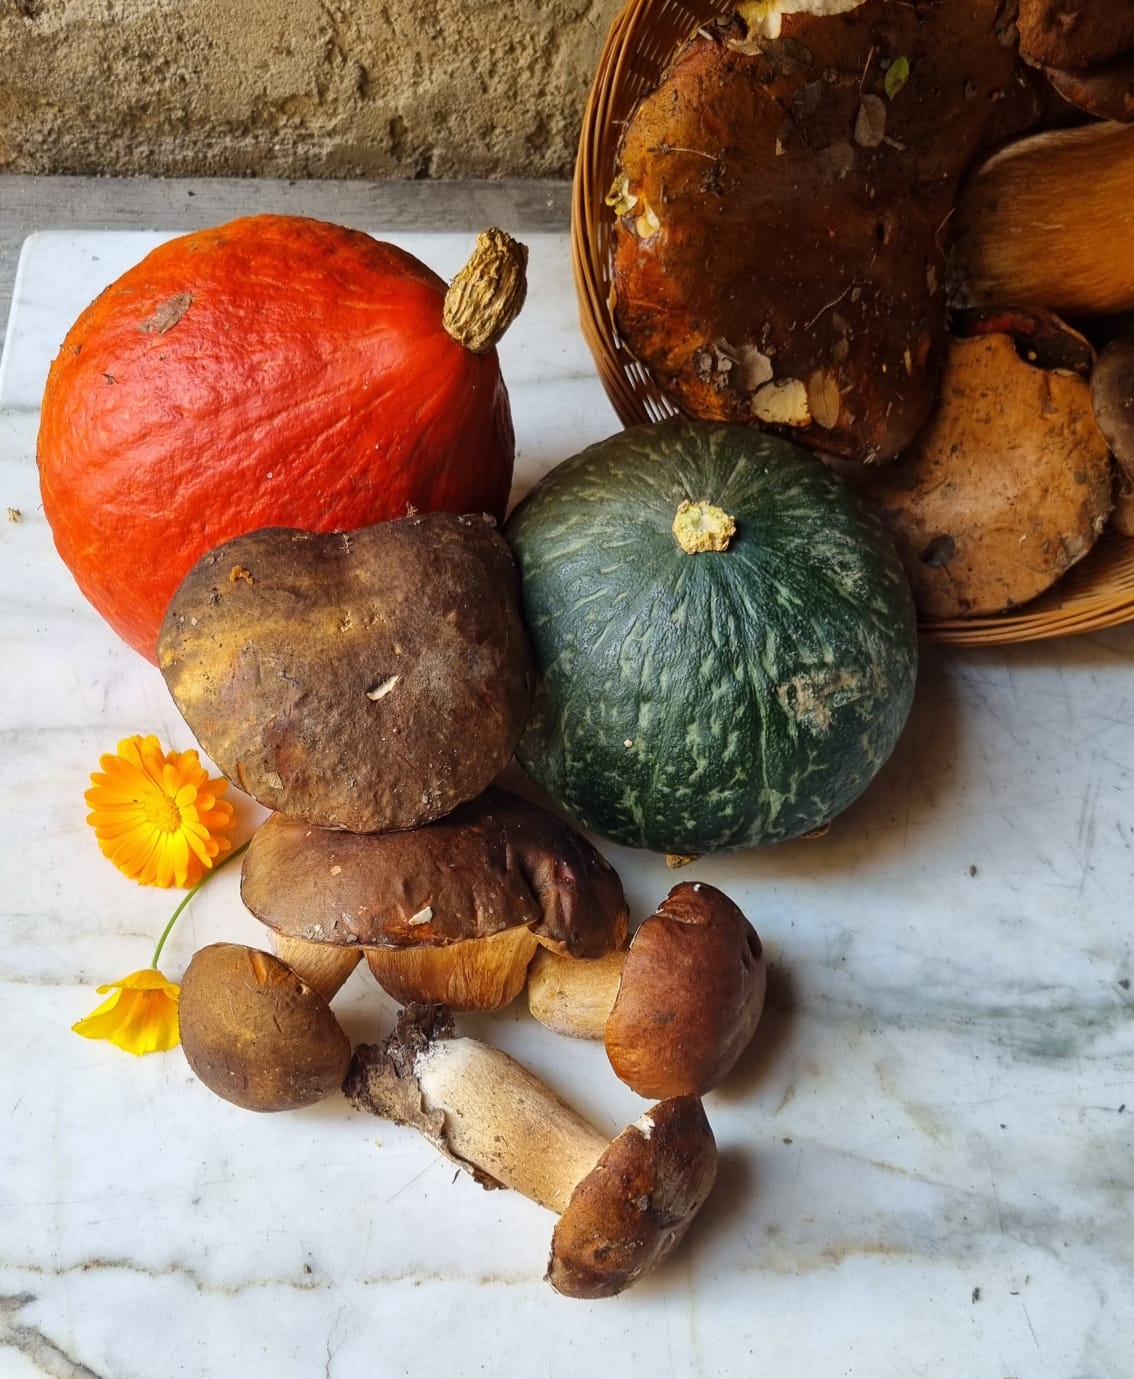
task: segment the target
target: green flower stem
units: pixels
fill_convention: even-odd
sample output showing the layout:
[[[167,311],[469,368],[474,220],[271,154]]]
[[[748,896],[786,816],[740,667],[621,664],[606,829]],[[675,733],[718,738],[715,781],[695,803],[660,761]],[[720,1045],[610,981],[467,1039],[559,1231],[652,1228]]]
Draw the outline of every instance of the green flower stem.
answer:
[[[200,889],[214,876],[230,863],[243,854],[251,842],[251,838],[230,853],[202,876],[200,880],[187,892],[173,912],[158,941],[152,958],[151,967],[157,968],[162,950],[170,933],[179,917]]]

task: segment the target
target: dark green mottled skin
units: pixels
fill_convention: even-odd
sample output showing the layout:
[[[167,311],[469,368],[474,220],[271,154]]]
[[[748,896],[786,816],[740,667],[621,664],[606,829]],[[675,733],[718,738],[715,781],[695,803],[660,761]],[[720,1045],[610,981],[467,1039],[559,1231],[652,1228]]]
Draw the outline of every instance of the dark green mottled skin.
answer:
[[[513,513],[504,530],[521,568],[523,608],[541,675],[532,716],[518,750],[522,765],[575,820],[613,842],[672,853],[703,853],[786,840],[823,825],[847,807],[866,787],[892,752],[911,707],[917,668],[916,618],[908,584],[886,532],[843,481],[807,451],[746,427],[675,420],[634,428],[587,449],[549,474]],[[683,499],[716,504],[734,517],[738,528],[726,551],[687,555],[672,536],[673,515]]]

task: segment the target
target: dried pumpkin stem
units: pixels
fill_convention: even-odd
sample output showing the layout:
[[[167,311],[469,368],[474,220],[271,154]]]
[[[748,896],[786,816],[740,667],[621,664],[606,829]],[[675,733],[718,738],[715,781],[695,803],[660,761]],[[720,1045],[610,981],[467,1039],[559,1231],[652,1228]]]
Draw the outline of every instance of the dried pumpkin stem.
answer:
[[[736,531],[735,519],[719,507],[709,503],[684,500],[678,507],[672,527],[673,533],[682,550],[690,554],[712,551],[721,552],[726,550],[732,537]]]
[[[495,228],[479,233],[473,255],[452,281],[445,298],[443,309],[443,324],[449,335],[475,354],[485,353],[499,341],[522,308],[526,297],[527,248],[503,231]]]

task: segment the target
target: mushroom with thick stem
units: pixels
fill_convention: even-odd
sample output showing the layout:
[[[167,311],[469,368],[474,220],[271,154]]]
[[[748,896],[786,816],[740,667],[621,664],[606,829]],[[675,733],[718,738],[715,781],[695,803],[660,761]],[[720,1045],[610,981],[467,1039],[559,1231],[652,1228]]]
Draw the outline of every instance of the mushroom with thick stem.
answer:
[[[242,868],[241,895],[247,908],[276,932],[280,954],[312,981],[344,979],[363,953],[382,986],[401,1002],[443,1002],[455,1009],[498,1009],[512,1000],[523,987],[529,963],[540,945],[581,956],[596,957],[624,945],[629,915],[617,873],[582,835],[545,810],[494,787],[440,820],[416,829],[373,835],[317,828],[277,813],[255,834]]]
[[[384,1046],[363,1045],[356,1049],[342,1090],[354,1107],[418,1129],[440,1150],[486,1186],[508,1186],[561,1215],[552,1239],[547,1278],[556,1290],[568,1296],[595,1298],[615,1295],[653,1268],[678,1244],[715,1183],[717,1146],[699,1098],[687,1095],[662,1101],[612,1141],[511,1057],[476,1040],[455,1036],[451,1015],[444,1006],[408,1007]]]
[[[181,983],[179,1016],[181,1045],[192,1071],[218,1096],[248,1110],[267,1111],[298,1109],[329,1097],[341,1084],[350,1060],[350,1042],[324,998],[274,955],[234,943],[216,943],[199,950],[191,960]]]
[[[529,1010],[538,1021],[559,1032],[579,1037],[602,1038],[615,1075],[640,1095],[651,1098],[705,1093],[725,1079],[752,1038],[761,1016],[766,992],[766,963],[759,935],[737,906],[722,892],[707,883],[687,882],[675,886],[653,915],[641,922],[628,949],[596,960],[579,960],[548,952],[537,955],[528,978]]]

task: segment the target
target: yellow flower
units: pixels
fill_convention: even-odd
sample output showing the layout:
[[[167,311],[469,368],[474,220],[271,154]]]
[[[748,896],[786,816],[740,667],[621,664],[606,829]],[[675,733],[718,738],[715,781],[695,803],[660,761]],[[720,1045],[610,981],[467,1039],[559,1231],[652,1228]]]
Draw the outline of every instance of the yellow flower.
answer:
[[[97,987],[98,994],[114,993],[88,1016],[71,1027],[75,1032],[87,1038],[108,1040],[118,1047],[136,1055],[171,1049],[179,1043],[179,985],[169,981],[155,967],[137,971],[118,981]]]
[[[158,939],[149,967],[133,973],[119,981],[97,987],[98,994],[115,993],[88,1016],[72,1026],[74,1032],[91,1039],[104,1039],[131,1053],[142,1054],[171,1049],[179,1043],[179,985],[168,980],[158,968],[161,953],[176,922],[201,887],[228,864],[238,859],[248,848],[250,839],[229,852],[196,882],[175,908]]]
[[[145,885],[186,887],[194,885],[233,846],[226,836],[236,825],[232,805],[219,798],[227,788],[226,780],[208,777],[196,750],[164,752],[156,736],[135,735],[118,743],[118,752],[100,757],[101,771],[91,774],[92,786],[84,796],[91,810],[87,821],[94,827],[101,850],[123,873]]]

